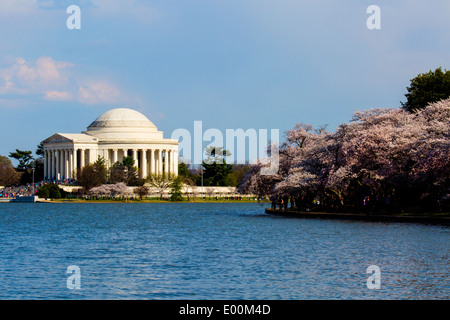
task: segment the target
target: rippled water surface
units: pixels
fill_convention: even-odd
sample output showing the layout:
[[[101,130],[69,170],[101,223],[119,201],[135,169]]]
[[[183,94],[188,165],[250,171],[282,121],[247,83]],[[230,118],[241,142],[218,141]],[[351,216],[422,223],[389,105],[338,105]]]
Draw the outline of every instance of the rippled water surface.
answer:
[[[186,204],[17,204],[0,204],[0,299],[281,299],[448,299],[450,290],[448,266],[450,227],[405,223],[389,223],[285,218],[266,215],[262,206],[248,203]],[[367,289],[367,268],[372,264],[381,268],[381,290]],[[81,273],[81,290],[67,289],[67,268],[71,265],[79,266]]]

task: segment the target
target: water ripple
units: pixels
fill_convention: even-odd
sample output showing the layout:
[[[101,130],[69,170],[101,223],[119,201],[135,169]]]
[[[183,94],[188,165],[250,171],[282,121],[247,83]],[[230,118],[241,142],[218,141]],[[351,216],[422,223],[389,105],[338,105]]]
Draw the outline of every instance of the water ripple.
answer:
[[[53,204],[47,205],[5,204],[1,207],[0,222],[0,299],[7,299],[436,299],[449,299],[449,227],[412,224],[281,218],[266,215],[259,204],[228,203],[220,204],[162,204]],[[366,270],[369,265],[378,265],[381,270],[381,290],[369,290],[366,285],[368,276]],[[66,285],[68,275],[66,271],[69,265],[78,265],[81,270],[81,290],[69,290]]]

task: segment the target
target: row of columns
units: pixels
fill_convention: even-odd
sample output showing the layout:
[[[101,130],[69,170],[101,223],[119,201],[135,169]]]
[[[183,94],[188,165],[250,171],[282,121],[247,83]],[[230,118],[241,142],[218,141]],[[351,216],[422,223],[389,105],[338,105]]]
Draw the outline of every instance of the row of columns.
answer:
[[[128,150],[130,150],[136,166],[139,170],[139,176],[144,179],[151,173],[159,174],[166,173],[178,175],[178,151],[173,149],[106,149],[103,157],[106,161],[108,167],[119,161],[119,150],[121,151],[121,160],[128,155]],[[48,179],[62,180],[67,179],[76,179],[76,174],[77,170],[82,168],[87,164],[96,162],[98,149],[48,149],[44,151],[44,176]],[[140,157],[138,160],[138,153],[140,153]],[[111,154],[112,159],[109,159]]]
[[[65,179],[75,179],[74,175],[76,170],[77,156],[76,150],[70,149],[56,149],[52,150],[44,150],[44,176],[48,179],[62,180]],[[82,150],[82,155],[80,160],[83,167],[85,164],[85,150]]]
[[[178,175],[178,151],[173,149],[112,149],[112,154],[111,165],[119,161],[119,151],[121,151],[122,158],[128,155],[128,151],[131,150],[131,155],[135,163],[135,165],[139,170],[141,178],[145,178],[151,173],[159,174],[168,173]],[[140,157],[138,159],[138,153],[140,153]]]

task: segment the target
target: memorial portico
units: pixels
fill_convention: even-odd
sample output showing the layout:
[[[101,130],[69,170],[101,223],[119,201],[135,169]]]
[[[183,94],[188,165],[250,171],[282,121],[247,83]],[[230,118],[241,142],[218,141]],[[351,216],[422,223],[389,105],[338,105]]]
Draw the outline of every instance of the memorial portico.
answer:
[[[106,112],[99,117],[81,134],[75,134],[57,133],[43,141],[44,149],[44,176],[48,179],[54,180],[75,179],[77,171],[85,166],[94,162],[100,157],[104,159],[107,167],[111,167],[114,163],[122,161],[124,157],[129,156],[133,158],[141,178],[145,178],[151,173],[160,174],[164,173],[178,175],[178,141],[173,139],[164,139],[163,134],[149,119],[142,114],[134,110],[125,108],[118,108]]]

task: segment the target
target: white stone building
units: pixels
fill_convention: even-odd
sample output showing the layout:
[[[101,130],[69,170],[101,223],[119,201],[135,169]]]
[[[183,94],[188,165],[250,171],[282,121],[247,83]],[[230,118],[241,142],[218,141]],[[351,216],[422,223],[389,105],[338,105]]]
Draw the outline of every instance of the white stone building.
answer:
[[[57,133],[43,141],[44,149],[44,176],[48,179],[76,179],[76,172],[87,164],[95,162],[99,157],[103,157],[108,167],[112,166],[115,162],[120,161],[126,156],[132,156],[135,161],[135,165],[139,170],[139,177],[144,178],[151,173],[163,173],[178,174],[178,141],[173,139],[164,139],[163,134],[149,119],[142,114],[134,110],[126,108],[117,108],[104,113],[99,117],[81,134],[75,134]]]

